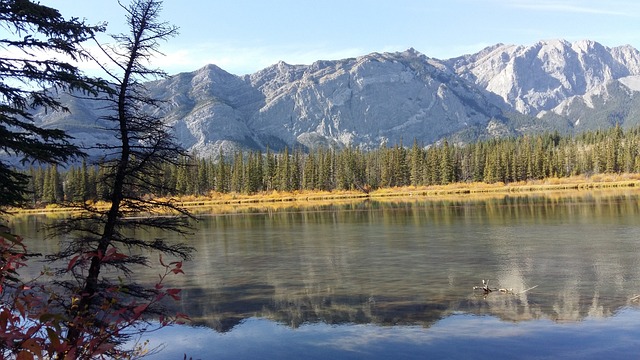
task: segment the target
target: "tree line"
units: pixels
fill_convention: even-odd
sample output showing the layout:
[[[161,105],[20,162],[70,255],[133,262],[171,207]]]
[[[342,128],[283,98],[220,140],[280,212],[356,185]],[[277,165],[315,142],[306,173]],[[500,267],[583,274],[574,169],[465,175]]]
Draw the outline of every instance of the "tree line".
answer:
[[[356,148],[333,149],[321,148],[306,152],[299,148],[277,152],[237,151],[231,156],[221,156],[216,159],[183,156],[173,161],[162,164],[158,173],[161,192],[154,194],[138,194],[142,196],[167,196],[206,195],[212,192],[252,194],[273,191],[311,191],[356,190],[367,191],[384,187],[441,185],[459,182],[508,183],[539,179],[608,173],[629,173],[640,172],[640,128],[625,130],[618,126],[605,130],[590,131],[574,136],[561,136],[558,132],[512,138],[494,139],[467,144],[452,144],[445,140],[432,146],[424,146],[416,141],[410,146],[398,145],[367,151]],[[28,201],[34,205],[107,199],[108,184],[98,180],[104,176],[105,168],[84,163],[66,168],[55,166],[30,168],[25,174],[30,176]]]

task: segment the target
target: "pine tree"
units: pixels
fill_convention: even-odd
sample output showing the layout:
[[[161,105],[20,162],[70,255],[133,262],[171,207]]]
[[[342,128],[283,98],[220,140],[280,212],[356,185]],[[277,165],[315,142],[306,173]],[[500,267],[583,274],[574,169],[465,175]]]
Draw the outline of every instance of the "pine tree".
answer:
[[[231,176],[230,191],[235,192],[241,193],[243,190],[244,175],[245,171],[244,167],[243,154],[241,151],[236,151],[233,158],[232,168],[231,172]]]
[[[381,172],[380,179],[380,186],[384,188],[385,187],[393,187],[395,184],[393,176],[394,176],[393,160],[392,155],[392,151],[385,147],[379,150]]]
[[[394,164],[393,162],[395,186],[406,186],[410,184],[410,168],[409,164],[407,150],[402,146],[402,142],[399,145],[395,146],[394,151]]]
[[[537,137],[534,148],[532,156],[531,169],[532,167],[531,174],[531,179],[542,179],[544,176],[544,171],[545,165],[544,163],[545,159],[543,143],[542,137]]]
[[[454,182],[454,168],[452,152],[449,145],[447,140],[445,139],[440,149],[440,177],[439,184],[449,184]]]
[[[245,192],[251,194],[255,193],[262,190],[262,180],[263,176],[262,165],[262,155],[258,152],[250,152],[248,157],[247,164],[247,171],[245,185]]]
[[[318,173],[318,186],[320,190],[330,191],[334,189],[334,175],[333,166],[334,162],[333,157],[333,153],[331,150],[327,150],[320,148],[317,155],[319,163],[318,164],[319,168]]]
[[[635,166],[635,162],[638,152],[636,139],[631,135],[629,134],[625,139],[623,151],[621,151],[622,157],[619,162],[621,167],[621,172],[626,173],[630,173],[634,172]]]
[[[44,191],[45,187],[44,185],[46,174],[44,167],[39,166],[35,169],[32,165],[31,169],[33,169],[31,177],[33,178],[34,187],[33,190],[33,202],[34,206],[38,204],[43,201],[44,197]]]
[[[421,184],[422,180],[422,174],[421,172],[423,164],[422,152],[418,144],[417,140],[415,138],[409,155],[410,159],[410,182],[412,186],[417,186]]]
[[[175,174],[176,179],[175,188],[178,194],[185,195],[189,194],[190,186],[190,179],[188,166],[186,157],[181,157],[180,161],[182,165],[175,167],[176,175]]]
[[[435,146],[431,146],[426,153],[425,167],[424,174],[425,184],[430,185],[440,184],[441,177],[440,154],[439,148]]]
[[[292,160],[290,165],[291,177],[290,176],[291,182],[291,190],[301,190],[302,186],[302,158],[303,156],[300,149],[296,148],[293,153]]]
[[[50,204],[54,204],[58,203],[62,201],[62,196],[59,172],[56,165],[51,166],[47,167],[45,174],[43,186],[43,202]]]
[[[290,191],[290,160],[289,151],[287,147],[285,147],[284,152],[277,155],[277,159],[276,172],[276,189],[280,191]]]
[[[77,201],[77,199],[79,188],[79,172],[75,166],[71,166],[66,172],[66,174],[64,174],[62,183],[63,185],[63,195],[62,197],[65,202],[70,202]]]
[[[105,209],[82,203],[85,211],[79,215],[56,224],[55,235],[73,239],[61,244],[61,250],[49,258],[54,261],[64,260],[66,265],[60,270],[67,275],[60,278],[57,288],[62,292],[58,306],[65,311],[61,316],[67,330],[60,339],[69,344],[89,344],[75,349],[77,358],[90,358],[86,354],[91,344],[107,349],[104,357],[125,357],[117,349],[138,330],[142,315],[166,314],[166,310],[153,305],[160,289],[150,289],[126,278],[134,265],[147,264],[149,254],[164,254],[184,259],[188,257],[192,249],[184,244],[167,242],[160,238],[142,239],[133,229],[172,231],[185,234],[189,213],[171,201],[146,196],[164,191],[162,177],[165,163],[181,165],[179,161],[186,154],[175,142],[167,125],[157,116],[159,103],[147,93],[141,82],[149,77],[165,76],[164,72],[146,67],[150,58],[157,53],[158,42],[176,34],[176,28],[158,20],[161,3],[153,0],[134,0],[130,6],[121,6],[126,13],[130,33],[114,36],[115,44],[101,47],[110,63],[98,63],[107,71],[113,91],[102,100],[107,102],[104,120],[113,124],[115,143],[99,145],[106,153],[113,154],[111,158],[101,160],[103,175],[99,181],[104,183],[109,206]],[[138,216],[158,210],[162,210],[181,216]],[[114,323],[114,316],[132,325],[122,332]],[[103,274],[109,268],[125,279],[119,281]],[[67,358],[67,354],[59,353],[57,359]],[[108,70],[111,65],[118,68],[117,72]],[[118,315],[108,313],[118,308]],[[141,302],[148,305],[143,308],[138,307]]]
[[[265,163],[264,170],[265,168],[264,177],[264,181],[267,192],[273,190],[276,188],[276,174],[277,170],[276,157],[271,150],[267,146],[265,157]]]
[[[308,190],[314,190],[318,188],[318,168],[316,158],[313,152],[310,152],[306,157],[304,161],[303,170],[303,174],[302,185],[303,189]]]
[[[63,164],[82,154],[79,148],[71,143],[69,138],[62,130],[41,127],[35,124],[30,109],[43,107],[50,111],[68,111],[57,99],[57,91],[72,91],[96,94],[97,89],[105,89],[104,82],[86,77],[72,64],[57,59],[67,58],[73,61],[85,59],[81,44],[103,30],[103,26],[90,26],[76,19],[66,20],[56,9],[28,0],[0,0],[0,27],[2,31],[0,42],[4,51],[0,56],[0,139],[0,151],[26,163],[37,162],[48,164]],[[0,160],[0,208],[7,205],[20,205],[29,180],[27,174],[16,170],[10,165],[9,158],[3,156]]]
[[[216,173],[215,190],[221,193],[226,193],[230,191],[229,178],[230,178],[229,167],[231,167],[227,163],[224,156],[221,153],[218,161]]]
[[[381,183],[381,174],[382,172],[381,167],[380,150],[374,152],[370,152],[365,155],[365,178],[364,183],[369,185],[372,189],[376,189],[382,186]]]
[[[86,159],[84,157],[79,170],[78,179],[78,188],[76,196],[76,201],[80,201],[83,202],[87,201],[90,197],[89,181],[88,176]]]

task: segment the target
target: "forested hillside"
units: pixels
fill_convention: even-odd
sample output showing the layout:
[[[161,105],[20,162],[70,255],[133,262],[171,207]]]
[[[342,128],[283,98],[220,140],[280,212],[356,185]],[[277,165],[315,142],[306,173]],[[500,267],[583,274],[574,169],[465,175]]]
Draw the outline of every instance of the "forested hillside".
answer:
[[[446,140],[434,146],[424,147],[415,141],[410,147],[402,144],[370,151],[349,148],[342,150],[320,148],[310,153],[305,153],[299,149],[286,150],[280,153],[238,152],[232,157],[217,161],[195,157],[179,159],[189,164],[187,168],[165,163],[163,183],[166,193],[141,195],[158,196],[205,195],[211,192],[252,194],[265,191],[332,190],[368,190],[387,187],[435,185],[462,182],[508,183],[538,179],[608,173],[625,173],[640,172],[640,128],[623,131],[619,126],[603,131],[586,132],[580,135],[563,137],[556,133],[485,141],[462,145],[451,144]],[[29,202],[35,206],[72,201],[105,200],[106,183],[98,181],[104,169],[84,164],[64,169],[55,167],[43,168],[32,168],[27,171],[31,177]]]

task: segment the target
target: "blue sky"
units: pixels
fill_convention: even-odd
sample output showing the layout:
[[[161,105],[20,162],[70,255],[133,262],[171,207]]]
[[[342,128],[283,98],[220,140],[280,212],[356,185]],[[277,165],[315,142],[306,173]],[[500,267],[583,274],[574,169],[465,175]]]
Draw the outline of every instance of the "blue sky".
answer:
[[[330,0],[318,1],[296,0],[164,0],[163,20],[180,27],[180,35],[160,47],[166,56],[155,60],[154,64],[171,74],[195,70],[207,64],[213,63],[232,73],[240,75],[254,72],[281,60],[293,64],[309,64],[316,60],[331,60],[358,56],[373,52],[402,51],[411,47],[428,56],[443,59],[478,51],[487,46],[499,43],[530,45],[540,40],[562,38],[570,41],[590,39],[611,47],[628,44],[640,49],[640,1],[634,0],[395,0]],[[121,32],[125,16],[115,0],[41,0],[41,3],[59,9],[63,15],[85,18],[91,23],[108,21],[110,33]]]

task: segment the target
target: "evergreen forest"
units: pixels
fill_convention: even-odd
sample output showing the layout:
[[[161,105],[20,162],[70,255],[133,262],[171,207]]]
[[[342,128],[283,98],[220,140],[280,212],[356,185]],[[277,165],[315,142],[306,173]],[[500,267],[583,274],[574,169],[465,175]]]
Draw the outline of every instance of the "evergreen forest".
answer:
[[[640,173],[640,128],[624,130],[617,126],[609,129],[585,132],[574,136],[561,136],[558,132],[512,138],[494,139],[467,144],[452,144],[445,140],[435,145],[427,146],[415,142],[410,146],[398,145],[366,151],[355,148],[335,149],[319,148],[309,152],[298,149],[285,149],[281,152],[237,152],[232,156],[220,156],[217,160],[186,156],[163,164],[162,179],[156,179],[164,193],[138,195],[163,197],[170,196],[206,195],[212,192],[252,194],[273,191],[291,192],[296,191],[370,190],[389,187],[443,185],[460,182],[509,183],[550,178],[611,173]],[[107,170],[99,166],[89,165],[85,162],[64,169],[58,166],[32,167],[24,172],[30,176],[28,203],[34,206],[71,202],[107,200],[108,186],[104,181],[99,181]]]

